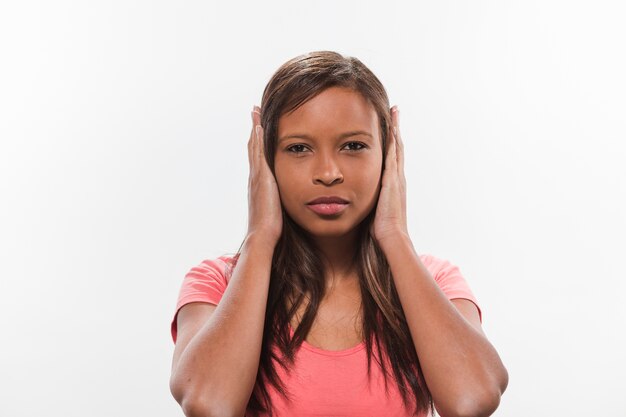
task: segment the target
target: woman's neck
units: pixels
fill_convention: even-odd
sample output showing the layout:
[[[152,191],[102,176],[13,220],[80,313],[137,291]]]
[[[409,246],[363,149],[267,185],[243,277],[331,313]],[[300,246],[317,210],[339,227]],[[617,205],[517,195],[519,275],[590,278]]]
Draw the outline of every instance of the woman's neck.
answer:
[[[350,283],[356,279],[358,280],[353,260],[355,256],[357,245],[357,231],[354,230],[347,235],[339,237],[313,237],[313,240],[322,254],[322,260],[324,263],[326,286],[328,288],[332,288],[346,283]]]

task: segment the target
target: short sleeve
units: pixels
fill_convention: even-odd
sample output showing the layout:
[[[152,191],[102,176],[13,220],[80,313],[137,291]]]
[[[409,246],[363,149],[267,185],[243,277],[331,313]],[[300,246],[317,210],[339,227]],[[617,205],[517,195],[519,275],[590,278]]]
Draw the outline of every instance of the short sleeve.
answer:
[[[424,265],[429,271],[441,289],[449,300],[461,298],[471,300],[477,307],[481,323],[482,323],[482,312],[477,300],[461,272],[459,267],[444,259],[438,258],[432,255],[424,254],[419,256]]]
[[[211,259],[203,260],[199,265],[192,267],[188,273],[184,276],[180,289],[173,319],[171,323],[171,333],[174,343],[176,343],[177,335],[177,316],[180,308],[189,303],[194,302],[205,302],[217,305],[226,289],[227,284],[226,271],[229,266],[229,257],[225,256],[221,256],[215,259]]]

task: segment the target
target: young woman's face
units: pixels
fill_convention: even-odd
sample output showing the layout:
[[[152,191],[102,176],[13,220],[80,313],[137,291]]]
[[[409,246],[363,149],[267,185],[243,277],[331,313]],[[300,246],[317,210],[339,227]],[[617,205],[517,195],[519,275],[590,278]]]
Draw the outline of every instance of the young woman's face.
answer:
[[[284,209],[295,222],[314,236],[333,237],[343,236],[354,229],[375,207],[380,189],[382,161],[382,149],[378,117],[374,108],[358,92],[342,87],[330,87],[301,106],[293,113],[281,116],[278,122],[278,138],[275,157],[275,175]],[[312,208],[333,210],[333,206],[314,206],[307,204],[318,198],[336,196],[346,200],[347,204],[339,206],[340,212],[333,214],[319,214]]]

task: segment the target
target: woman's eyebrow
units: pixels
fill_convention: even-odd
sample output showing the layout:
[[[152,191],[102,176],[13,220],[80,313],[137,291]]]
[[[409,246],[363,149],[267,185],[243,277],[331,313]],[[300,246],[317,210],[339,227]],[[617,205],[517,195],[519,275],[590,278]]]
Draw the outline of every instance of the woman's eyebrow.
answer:
[[[339,140],[344,139],[348,137],[359,135],[363,135],[368,136],[373,139],[372,135],[365,131],[357,130],[353,131],[345,132],[337,136],[336,139]],[[279,143],[284,140],[292,138],[297,138],[310,140],[314,141],[316,139],[310,135],[297,133],[293,134],[286,135],[278,139]]]

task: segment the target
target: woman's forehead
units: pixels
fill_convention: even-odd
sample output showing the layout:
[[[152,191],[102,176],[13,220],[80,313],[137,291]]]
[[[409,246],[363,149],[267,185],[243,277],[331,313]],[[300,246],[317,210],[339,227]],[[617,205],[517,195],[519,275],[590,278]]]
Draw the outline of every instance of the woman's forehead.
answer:
[[[374,138],[378,133],[378,118],[374,107],[358,92],[345,88],[331,87],[304,103],[294,111],[281,116],[278,121],[278,127],[279,137],[299,135],[312,139],[316,136],[334,136],[345,135],[351,132],[364,132]]]

